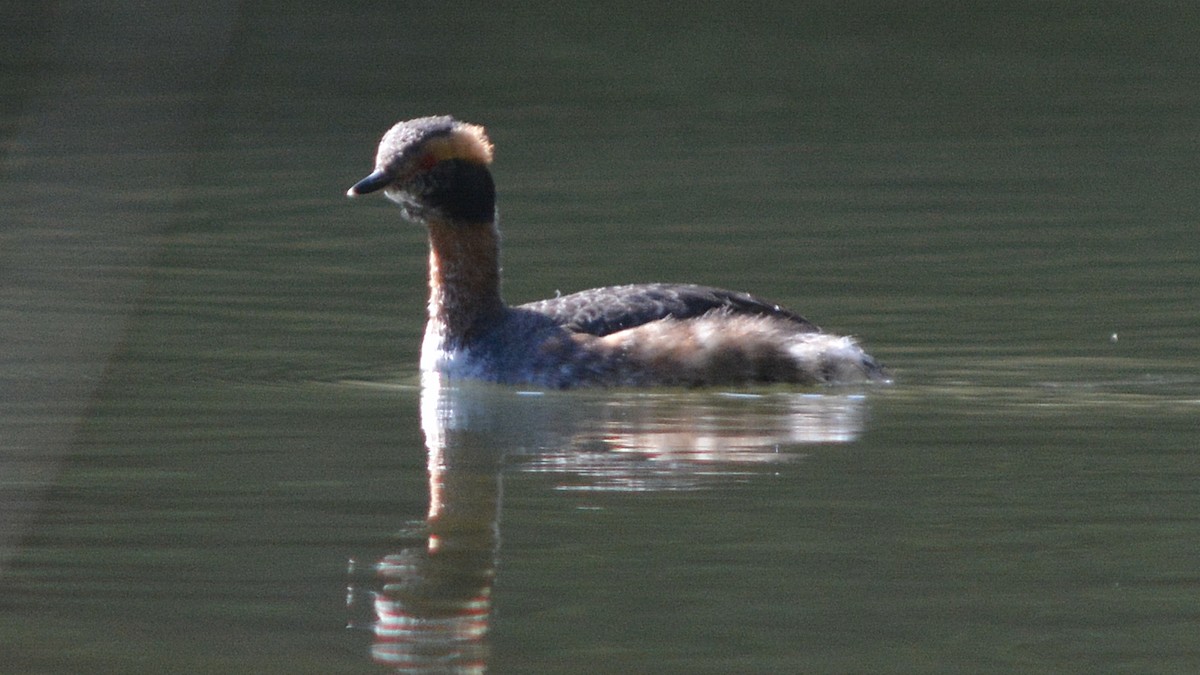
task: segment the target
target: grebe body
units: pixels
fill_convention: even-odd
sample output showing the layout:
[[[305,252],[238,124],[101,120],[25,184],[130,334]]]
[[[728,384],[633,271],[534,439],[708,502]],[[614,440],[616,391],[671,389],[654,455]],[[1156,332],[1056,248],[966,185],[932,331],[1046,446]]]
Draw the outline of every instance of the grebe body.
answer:
[[[494,149],[483,128],[445,116],[420,118],[395,124],[384,136],[378,148],[374,172],[349,189],[350,197],[380,190],[400,206],[405,217],[428,228],[430,248],[428,320],[421,351],[421,370],[456,378],[562,388],[582,386],[697,386],[787,382],[807,385],[888,380],[885,371],[850,338],[826,333],[799,315],[748,294],[689,284],[646,284],[605,287],[518,306],[506,306],[500,295],[499,235],[496,222],[495,191],[490,169]]]

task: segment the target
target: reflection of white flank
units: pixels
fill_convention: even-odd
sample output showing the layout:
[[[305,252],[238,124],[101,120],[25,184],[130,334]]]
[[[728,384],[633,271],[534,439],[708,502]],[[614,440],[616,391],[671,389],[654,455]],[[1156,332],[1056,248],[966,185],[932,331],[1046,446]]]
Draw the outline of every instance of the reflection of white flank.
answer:
[[[614,403],[614,415],[576,434],[572,443],[554,451],[539,452],[524,465],[525,470],[567,474],[560,489],[638,491],[697,489],[756,472],[755,466],[800,460],[804,455],[796,447],[816,443],[841,443],[853,440],[861,430],[864,400],[861,396],[774,394],[731,398],[712,396],[705,402],[694,400],[687,404],[657,400],[634,406]]]
[[[430,451],[430,470],[435,472],[448,438],[458,432],[486,435],[496,447],[516,449],[516,462],[521,470],[569,474],[565,487],[576,489],[691,489],[753,470],[753,466],[793,461],[804,456],[797,446],[851,442],[863,428],[866,400],[862,394],[827,392],[762,391],[753,393],[608,391],[602,392],[542,392],[533,397],[498,386],[449,383],[434,375],[423,378],[422,421]]]

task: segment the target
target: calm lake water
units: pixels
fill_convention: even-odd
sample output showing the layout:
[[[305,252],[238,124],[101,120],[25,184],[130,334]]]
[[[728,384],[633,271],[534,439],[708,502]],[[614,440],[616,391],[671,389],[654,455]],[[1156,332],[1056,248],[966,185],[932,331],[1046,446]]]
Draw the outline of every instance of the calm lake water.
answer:
[[[0,74],[0,671],[17,673],[132,672],[1195,672],[1200,669],[1200,319],[1200,61],[1194,57],[1200,10],[1181,3],[789,3],[741,8],[702,2],[675,13],[635,3],[589,7],[432,3],[159,3],[143,8],[84,2],[0,10],[5,56]],[[896,375],[894,386],[811,390],[549,392],[420,382],[415,366],[425,303],[423,233],[381,199],[345,200],[344,190],[369,170],[378,136],[398,119],[444,112],[488,126],[496,144],[507,298],[515,303],[614,282],[689,281],[757,292],[835,331],[856,334]]]

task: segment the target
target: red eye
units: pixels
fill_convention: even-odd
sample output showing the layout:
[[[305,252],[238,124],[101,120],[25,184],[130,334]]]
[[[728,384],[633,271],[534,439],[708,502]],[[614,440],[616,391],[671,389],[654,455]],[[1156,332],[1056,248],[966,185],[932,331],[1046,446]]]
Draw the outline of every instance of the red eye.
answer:
[[[422,156],[418,164],[420,171],[427,171],[433,168],[437,163],[436,157],[432,154],[427,154]]]

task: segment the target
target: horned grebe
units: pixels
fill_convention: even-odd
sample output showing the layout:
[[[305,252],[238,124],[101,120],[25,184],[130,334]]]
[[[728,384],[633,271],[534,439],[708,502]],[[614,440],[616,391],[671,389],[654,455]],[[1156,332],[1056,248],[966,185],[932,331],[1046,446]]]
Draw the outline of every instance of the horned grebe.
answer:
[[[886,372],[850,338],[825,333],[801,316],[745,293],[685,284],[653,284],[604,287],[510,308],[500,296],[499,239],[491,165],[494,149],[483,128],[445,116],[419,118],[398,123],[383,136],[378,148],[374,172],[347,190],[350,197],[382,190],[389,199],[399,204],[406,219],[426,226],[430,242],[428,320],[421,351],[421,370],[461,378],[561,388],[580,386],[693,386],[783,382],[805,384],[886,381]]]

